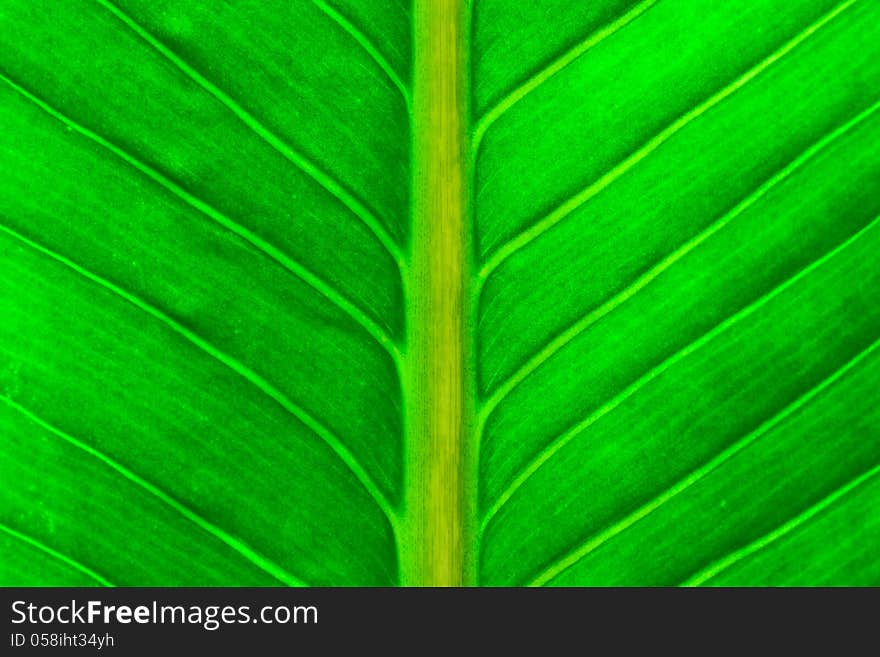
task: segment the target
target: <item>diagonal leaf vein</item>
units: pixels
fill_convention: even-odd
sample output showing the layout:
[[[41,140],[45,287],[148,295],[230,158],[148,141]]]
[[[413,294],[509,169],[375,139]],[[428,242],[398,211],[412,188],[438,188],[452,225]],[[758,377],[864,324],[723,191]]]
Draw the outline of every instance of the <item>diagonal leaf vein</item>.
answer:
[[[577,423],[551,441],[517,474],[484,515],[481,525],[483,531],[498,512],[511,498],[518,489],[570,442],[600,419],[614,410],[644,387],[682,360],[703,347],[736,324],[756,312],[772,300],[807,277],[880,225],[879,215],[853,235],[748,305],[723,320],[711,329],[644,374],[583,420]]]
[[[880,100],[838,127],[825,134],[790,162],[751,192],[728,212],[655,264],[626,287],[562,331],[543,346],[518,369],[496,388],[481,407],[478,420],[478,435],[491,414],[508,395],[555,354],[601,319],[631,299],[663,273],[738,217],[834,142],[869,118],[880,109]]]
[[[9,86],[55,119],[103,147],[128,164],[223,228],[233,233],[304,282],[347,314],[385,350],[394,361],[399,370],[401,358],[400,349],[387,332],[354,303],[339,292],[336,288],[266,240],[222,213],[206,202],[192,194],[131,154],[100,135],[77,123],[5,75],[0,73],[0,79]]]
[[[311,0],[319,9],[351,36],[376,63],[400,92],[408,109],[411,108],[410,92],[407,86],[373,42],[366,36],[362,30],[335,8],[323,0]]]
[[[163,312],[138,297],[59,254],[5,226],[0,225],[0,231],[19,241],[27,246],[73,270],[78,274],[125,300],[140,310],[148,314],[243,378],[296,418],[327,444],[358,480],[386,516],[392,528],[396,528],[396,515],[392,506],[365,468],[337,436],[306,410],[294,402],[260,375],[239,361],[225,353]]]
[[[711,579],[728,569],[736,563],[745,559],[802,526],[861,486],[867,483],[880,473],[880,463],[861,474],[853,478],[824,497],[818,502],[754,541],[703,568],[683,582],[678,586],[687,587],[698,586]]]
[[[149,493],[177,513],[218,539],[239,554],[278,580],[290,586],[306,586],[303,581],[288,573],[279,565],[268,559],[239,539],[209,521],[173,497],[162,489],[136,474],[101,451],[75,438],[41,418],[31,411],[7,397],[0,396],[1,401],[56,437],[70,444],[100,461],[121,476]]]
[[[474,126],[471,141],[471,154],[475,156],[486,132],[500,117],[520,101],[558,73],[582,56],[586,52],[634,21],[656,4],[660,0],[644,0],[637,5],[588,35],[588,36],[559,56],[550,63],[531,75],[522,83],[506,95],[494,106],[483,114]]]
[[[529,586],[539,586],[545,584],[558,575],[574,565],[603,544],[626,530],[698,482],[813,401],[826,390],[838,382],[880,348],[880,339],[873,342],[833,372],[785,407],[763,422],[754,430],[741,438],[708,461],[690,472],[672,486],[617,522],[592,537],[542,571],[530,581]]]
[[[482,282],[507,259],[561,222],[591,199],[603,191],[659,148],[688,125],[745,86],[798,47],[859,0],[846,0],[820,18],[719,91],[682,115],[647,141],[633,153],[604,173],[592,183],[563,202],[545,216],[530,223],[528,227],[499,247],[486,259],[478,274],[478,280]]]
[[[103,586],[110,587],[116,586],[104,577],[75,559],[48,546],[31,536],[0,523],[0,531],[50,556],[71,568],[86,575]]]
[[[370,229],[394,259],[402,275],[406,265],[401,249],[376,216],[341,183],[304,155],[280,138],[234,99],[206,78],[153,35],[109,0],[96,0],[147,43],[172,63],[197,84],[219,101],[245,125],[298,168],[311,177],[339,200]]]

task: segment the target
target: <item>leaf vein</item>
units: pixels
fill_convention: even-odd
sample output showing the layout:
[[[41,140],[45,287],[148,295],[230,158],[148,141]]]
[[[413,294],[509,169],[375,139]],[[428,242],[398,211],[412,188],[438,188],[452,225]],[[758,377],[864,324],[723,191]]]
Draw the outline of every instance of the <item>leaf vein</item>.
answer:
[[[45,553],[68,566],[86,575],[103,586],[108,587],[116,586],[110,582],[105,578],[88,567],[68,556],[46,545],[34,538],[17,530],[0,523],[0,530],[10,536],[24,543]]]
[[[134,156],[98,134],[77,123],[5,75],[0,72],[0,79],[9,86],[55,119],[103,147],[214,222],[237,236],[291,273],[339,308],[370,335],[390,356],[399,370],[401,358],[400,349],[386,331],[354,303],[330,284],[286,253],[247,228],[233,220],[206,202],[189,192]]]
[[[609,298],[561,332],[542,347],[517,370],[498,386],[481,407],[478,420],[478,434],[496,407],[518,386],[555,354],[594,324],[632,298],[667,270],[730,223],[835,141],[873,115],[880,107],[880,100],[846,122],[822,136],[794,159],[748,194],[729,211],[706,228],[660,260],[621,291]]]
[[[210,81],[109,0],[96,0],[147,43],[177,67],[195,82],[224,105],[244,124],[298,168],[311,177],[340,201],[370,229],[396,262],[402,275],[405,269],[405,261],[400,247],[370,210],[338,181],[312,161],[276,135],[253,115],[230,96]]]
[[[818,502],[754,541],[703,568],[679,585],[683,587],[689,587],[698,586],[713,578],[736,563],[763,549],[809,521],[839,501],[844,497],[876,476],[880,473],[880,463],[867,471],[853,478],[824,497]]]
[[[239,361],[225,353],[163,312],[131,293],[90,271],[75,262],[20,234],[4,225],[0,225],[0,230],[29,247],[66,266],[85,278],[115,294],[160,322],[250,383],[301,422],[326,443],[355,476],[387,518],[393,529],[396,529],[396,515],[391,505],[371,476],[339,438],[306,410],[294,402],[260,375]]]
[[[692,122],[745,86],[807,40],[859,0],[846,0],[840,4],[726,86],[681,116],[648,140],[634,152],[603,174],[595,181],[560,204],[548,214],[530,224],[527,228],[495,250],[479,270],[478,279],[482,282],[505,261],[514,254],[558,224],[591,199],[603,191]]]
[[[490,521],[511,498],[516,491],[564,447],[594,423],[614,410],[641,389],[680,361],[701,348],[735,324],[756,312],[770,301],[808,276],[853,244],[880,224],[879,215],[853,235],[757,299],[727,318],[644,374],[588,416],[549,442],[513,479],[487,511],[481,523],[481,531],[484,531]]]
[[[877,339],[859,353],[785,407],[763,422],[758,427],[741,438],[707,462],[691,471],[676,483],[631,513],[589,539],[574,550],[552,564],[531,580],[529,586],[539,586],[545,584],[558,575],[574,565],[607,541],[620,534],[707,476],[712,472],[797,412],[804,408],[823,392],[838,382],[849,372],[880,348],[880,339]]]
[[[216,538],[257,566],[278,580],[290,586],[307,586],[300,579],[288,573],[279,565],[266,558],[242,541],[206,519],[176,499],[159,487],[136,474],[98,449],[75,438],[41,418],[31,411],[7,397],[0,395],[1,401],[56,437],[70,444],[100,461],[121,476],[146,491],[179,514]]]
[[[633,8],[594,31],[577,44],[559,56],[550,63],[531,75],[517,87],[506,95],[493,107],[484,113],[475,125],[471,142],[471,154],[475,156],[486,132],[499,118],[521,100],[549,79],[568,66],[585,53],[635,20],[660,0],[645,0]]]
[[[397,73],[375,45],[365,34],[362,30],[335,8],[323,0],[313,0],[314,4],[326,15],[350,35],[377,64],[400,92],[408,109],[411,110],[411,100],[409,90]]]

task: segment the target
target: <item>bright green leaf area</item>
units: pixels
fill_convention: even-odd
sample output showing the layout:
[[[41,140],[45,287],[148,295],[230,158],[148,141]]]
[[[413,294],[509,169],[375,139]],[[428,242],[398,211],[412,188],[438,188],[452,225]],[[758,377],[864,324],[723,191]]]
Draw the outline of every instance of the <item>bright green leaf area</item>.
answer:
[[[474,415],[461,420],[473,463],[461,462],[462,500],[473,509],[473,531],[464,532],[476,571],[463,583],[490,585],[880,585],[880,0],[460,0],[470,77],[460,81],[466,92],[466,244],[471,250],[462,341],[475,362],[465,386]],[[0,585],[396,585],[402,580],[410,464],[421,436],[407,430],[413,289],[423,280],[411,268],[415,132],[432,128],[412,113],[418,56],[413,4],[404,0],[236,0],[5,0],[0,3]]]

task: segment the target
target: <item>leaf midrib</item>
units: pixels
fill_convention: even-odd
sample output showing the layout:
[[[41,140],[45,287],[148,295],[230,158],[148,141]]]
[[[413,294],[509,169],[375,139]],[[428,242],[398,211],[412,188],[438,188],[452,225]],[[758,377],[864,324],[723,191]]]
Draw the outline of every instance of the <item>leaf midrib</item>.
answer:
[[[626,302],[663,273],[718,232],[831,143],[880,109],[880,101],[825,135],[716,220],[612,296],[545,343],[479,402],[476,431],[465,438],[477,450],[487,421],[502,401],[534,372],[585,330]],[[462,283],[477,293],[464,299],[475,309],[486,280],[511,256],[566,219],[689,124],[773,65],[859,0],[846,0],[712,96],[679,117],[594,181],[491,252],[472,278]],[[413,362],[407,339],[400,346],[383,327],[322,277],[103,137],[79,125],[9,79],[0,75],[7,84],[59,120],[101,145],[175,195],[280,264],[343,311],[389,354],[402,381]],[[333,432],[257,373],[136,295],[8,227],[0,226],[1,231],[73,270],[144,311],[253,384],[307,426],[328,445],[358,479],[390,522],[398,554],[405,550],[399,529],[405,513],[394,509],[371,476]],[[413,279],[412,256],[388,231],[376,215],[337,179],[287,143],[109,0],[96,0],[222,104],[257,135],[338,200],[371,231],[396,264],[404,290],[409,325],[410,301],[406,292]],[[879,216],[844,241],[748,305],[729,316],[626,387],[603,406],[549,442],[536,457],[518,472],[480,521],[475,550],[489,523],[527,480],[567,444],[598,419],[613,410],[643,386],[809,274],[877,225]],[[632,513],[572,549],[530,579],[530,586],[546,583],[686,489],[801,409],[880,347],[879,339],[740,439]],[[659,0],[645,0],[584,38],[520,84],[480,117],[463,138],[473,164],[487,130],[509,109],[594,46],[647,12]],[[277,578],[295,586],[305,583],[184,506],[178,510],[172,497],[98,451],[55,428],[4,396],[0,400],[61,438],[91,454],[149,492]],[[315,6],[347,32],[381,68],[403,97],[411,123],[413,119],[411,90],[361,29],[323,0],[312,0]],[[776,530],[698,571],[684,584],[705,582],[742,555],[750,554],[780,536]],[[780,527],[793,529],[798,518],[809,519],[878,472],[878,466],[852,480]],[[26,536],[0,524],[1,530],[30,544],[107,585],[112,585],[104,577]]]

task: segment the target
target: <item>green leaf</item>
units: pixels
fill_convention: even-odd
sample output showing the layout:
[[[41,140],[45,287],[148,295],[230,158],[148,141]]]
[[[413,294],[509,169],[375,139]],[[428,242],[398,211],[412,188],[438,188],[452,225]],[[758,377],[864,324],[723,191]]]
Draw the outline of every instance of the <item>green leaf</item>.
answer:
[[[2,12],[3,292],[4,483],[3,524],[91,568],[115,584],[393,583],[398,563],[387,510],[400,501],[402,473],[400,387],[395,364],[404,326],[399,247],[407,232],[408,131],[406,99],[383,67],[328,10],[314,3],[36,2],[3,2]],[[409,29],[407,11],[371,10],[389,60],[407,73],[399,44]]]
[[[184,0],[8,0],[0,4],[0,579],[2,585],[880,585],[880,88],[880,4],[875,0],[622,0],[517,2],[513,0],[241,0],[222,4]]]

